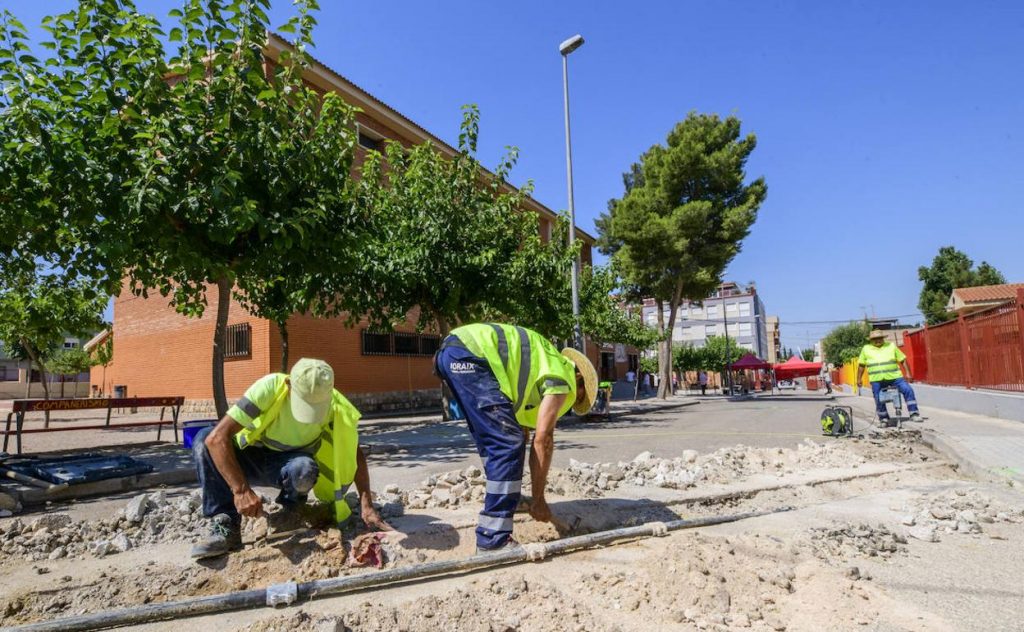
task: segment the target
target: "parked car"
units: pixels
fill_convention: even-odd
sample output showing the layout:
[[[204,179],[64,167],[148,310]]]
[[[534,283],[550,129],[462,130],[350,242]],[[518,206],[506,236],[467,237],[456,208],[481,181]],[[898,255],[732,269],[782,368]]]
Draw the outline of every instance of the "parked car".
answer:
[[[791,380],[780,380],[777,382],[777,386],[780,390],[783,389],[789,389],[796,390],[796,383]]]

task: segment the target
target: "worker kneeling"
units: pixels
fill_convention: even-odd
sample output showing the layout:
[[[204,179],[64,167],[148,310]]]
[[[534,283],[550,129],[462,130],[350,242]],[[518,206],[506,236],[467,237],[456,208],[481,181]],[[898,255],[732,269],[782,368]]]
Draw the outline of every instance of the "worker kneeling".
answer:
[[[597,395],[597,375],[590,360],[576,349],[565,349],[560,352],[543,336],[525,328],[499,324],[472,324],[456,328],[443,342],[435,360],[437,369],[465,414],[469,429],[482,459],[486,480],[484,507],[479,516],[476,537],[478,553],[519,546],[512,538],[513,516],[520,499],[526,447],[532,428],[533,436],[530,464],[532,487],[531,516],[540,521],[552,521],[552,515],[545,499],[545,487],[554,447],[553,434],[557,420],[571,409],[582,416],[592,408]]]
[[[198,434],[194,443],[194,459],[203,495],[203,514],[212,521],[212,534],[192,548],[192,558],[214,557],[241,548],[240,516],[257,517],[262,514],[262,501],[250,485],[259,484],[281,488],[276,501],[289,510],[305,504],[311,490],[320,501],[332,503],[336,522],[342,522],[352,515],[344,496],[353,480],[358,489],[363,520],[369,528],[390,529],[372,506],[367,462],[358,442],[357,423],[361,414],[334,387],[333,369],[323,360],[301,358],[289,374],[277,373],[268,375],[255,382],[217,425]]]

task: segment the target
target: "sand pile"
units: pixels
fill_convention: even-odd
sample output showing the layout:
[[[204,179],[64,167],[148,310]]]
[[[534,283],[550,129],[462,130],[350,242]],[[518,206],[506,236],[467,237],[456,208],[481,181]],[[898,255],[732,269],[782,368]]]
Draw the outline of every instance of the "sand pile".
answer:
[[[246,632],[272,632],[298,630],[313,632],[332,632],[346,630],[362,632],[390,632],[396,630],[412,632],[436,632],[440,630],[460,630],[490,632],[510,632],[518,630],[529,630],[539,632],[611,632],[620,628],[605,623],[594,616],[588,608],[549,583],[541,581],[528,582],[520,573],[504,572],[470,582],[465,586],[443,596],[425,596],[400,607],[364,602],[352,612],[340,617],[328,617],[308,614],[302,611],[261,621],[242,629]]]
[[[201,514],[201,498],[198,491],[178,500],[171,500],[161,491],[138,495],[128,502],[118,514],[108,519],[96,521],[75,521],[66,513],[46,514],[27,522],[16,519],[0,527],[0,551],[6,556],[25,557],[33,561],[52,560],[89,554],[99,557],[121,553],[143,544],[191,539],[206,529]]]
[[[553,487],[556,492],[575,491],[587,497],[600,496],[622,484],[680,489],[693,487],[703,482],[714,483],[730,483],[756,474],[773,474],[780,476],[796,471],[823,468],[856,467],[867,460],[836,442],[817,443],[808,439],[794,449],[780,448],[763,449],[738,445],[702,455],[693,450],[684,450],[678,458],[660,458],[649,452],[643,452],[629,462],[594,464],[571,460],[567,470],[555,476]]]

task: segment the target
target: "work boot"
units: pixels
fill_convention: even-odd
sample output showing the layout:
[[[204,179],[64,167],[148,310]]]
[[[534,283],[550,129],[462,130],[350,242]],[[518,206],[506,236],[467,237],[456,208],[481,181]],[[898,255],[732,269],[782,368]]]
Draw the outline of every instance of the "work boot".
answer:
[[[487,555],[507,552],[521,549],[523,547],[515,540],[511,538],[501,547],[490,549],[485,549],[478,546],[476,549],[476,555]]]
[[[924,420],[923,419],[919,412],[912,412],[910,415],[909,420],[912,422],[921,422]]]
[[[227,514],[217,514],[211,518],[211,532],[209,536],[194,545],[191,551],[191,558],[198,559],[216,557],[242,548],[240,523],[236,522]]]

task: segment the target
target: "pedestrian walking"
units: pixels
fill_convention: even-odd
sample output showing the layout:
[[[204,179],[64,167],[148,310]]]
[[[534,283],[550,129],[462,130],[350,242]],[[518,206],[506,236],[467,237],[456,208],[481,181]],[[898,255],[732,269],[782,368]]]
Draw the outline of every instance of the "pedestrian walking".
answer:
[[[702,395],[706,395],[706,390],[708,382],[708,376],[705,371],[701,370],[698,375],[698,382],[700,386],[701,392]]]

